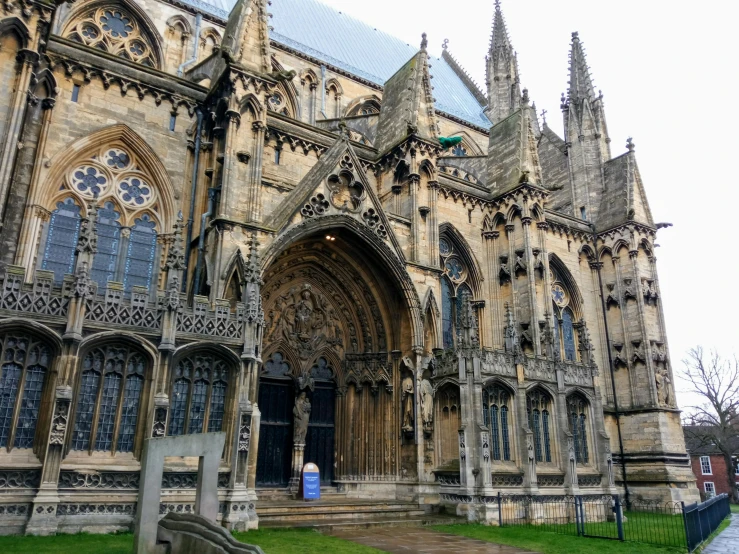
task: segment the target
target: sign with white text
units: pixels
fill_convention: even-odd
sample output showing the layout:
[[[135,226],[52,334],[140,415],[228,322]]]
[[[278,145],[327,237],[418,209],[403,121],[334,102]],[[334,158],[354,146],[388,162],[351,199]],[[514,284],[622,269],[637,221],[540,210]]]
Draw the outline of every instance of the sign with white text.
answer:
[[[320,499],[320,472],[318,466],[312,463],[307,463],[303,468],[302,474],[303,488],[303,497],[305,500],[312,499]]]

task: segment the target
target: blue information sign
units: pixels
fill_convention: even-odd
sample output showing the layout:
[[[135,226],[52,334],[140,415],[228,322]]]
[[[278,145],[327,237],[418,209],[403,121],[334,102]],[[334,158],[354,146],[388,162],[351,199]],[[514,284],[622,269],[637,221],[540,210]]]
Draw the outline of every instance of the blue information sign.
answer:
[[[302,478],[303,480],[303,499],[320,499],[320,472],[318,466],[312,463],[309,463],[304,466]]]

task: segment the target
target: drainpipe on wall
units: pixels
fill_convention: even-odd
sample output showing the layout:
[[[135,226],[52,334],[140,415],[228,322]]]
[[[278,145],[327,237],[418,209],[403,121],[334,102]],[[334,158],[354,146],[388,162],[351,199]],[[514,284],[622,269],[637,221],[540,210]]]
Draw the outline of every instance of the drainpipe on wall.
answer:
[[[599,290],[603,316],[604,316],[604,327],[609,367],[611,379],[614,406],[616,421],[622,472],[622,478],[624,486],[626,506],[628,510],[630,506],[630,496],[627,479],[626,464],[620,421],[620,415],[615,382],[615,375],[611,349],[611,343],[606,313],[607,309],[603,292],[603,285],[600,265],[596,263],[596,271],[598,276]],[[596,258],[598,249],[597,244],[597,235],[594,223],[589,223],[592,231]]]
[[[194,35],[195,42],[193,56],[189,59],[184,62],[178,67],[177,74],[178,78],[182,76],[184,71],[184,67],[196,61],[198,56],[199,48],[200,36],[200,30],[202,22],[202,14],[198,13],[196,17],[196,21],[195,36]]]
[[[184,275],[182,286],[182,291],[186,293],[186,288],[188,272],[192,247],[192,240],[194,217],[195,205],[196,201],[195,197],[197,190],[197,183],[199,168],[199,163],[201,144],[201,136],[203,120],[203,113],[199,106],[196,110],[197,124],[196,131],[192,177],[191,181],[190,206],[187,224],[187,231]]]

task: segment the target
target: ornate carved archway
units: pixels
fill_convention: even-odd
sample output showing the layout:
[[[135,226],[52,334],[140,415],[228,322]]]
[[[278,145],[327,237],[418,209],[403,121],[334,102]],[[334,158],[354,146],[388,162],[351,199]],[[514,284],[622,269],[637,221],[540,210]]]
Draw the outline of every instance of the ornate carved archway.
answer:
[[[395,285],[385,265],[359,237],[345,229],[333,229],[298,240],[275,257],[265,275],[262,291],[265,319],[263,346],[264,365],[260,378],[260,408],[267,425],[283,425],[282,435],[271,427],[260,438],[259,448],[283,453],[288,446],[297,450],[303,440],[306,456],[318,456],[317,463],[338,480],[388,481],[397,479],[401,472],[401,451],[405,438],[400,439],[400,408],[399,401],[400,383],[399,353],[413,347],[413,334],[401,330],[411,328],[404,294]],[[307,431],[300,428],[300,416],[287,411],[279,402],[268,405],[267,392],[273,397],[285,394],[293,395],[295,410],[303,406],[300,394],[305,391],[312,404]],[[262,484],[274,484],[279,480],[272,476]],[[294,452],[292,473],[299,470]],[[322,442],[320,448],[312,444],[318,436]],[[285,435],[284,426],[291,426],[292,432]],[[413,471],[415,466],[409,462],[407,470]],[[274,393],[280,385],[284,393]],[[284,441],[279,445],[267,442]]]

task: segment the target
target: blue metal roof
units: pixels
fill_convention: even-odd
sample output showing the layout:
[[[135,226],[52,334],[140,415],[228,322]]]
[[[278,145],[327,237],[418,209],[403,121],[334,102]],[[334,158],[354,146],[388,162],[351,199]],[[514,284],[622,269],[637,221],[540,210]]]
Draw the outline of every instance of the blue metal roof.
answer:
[[[315,0],[273,0],[269,10],[273,15],[270,24],[274,30],[269,34],[272,40],[381,86],[418,51],[418,46],[407,44],[401,40]],[[442,59],[429,56],[436,108],[477,126],[488,128],[491,124],[477,100],[450,66]],[[223,18],[227,17],[226,11],[235,4],[235,0],[181,0],[198,9]]]

